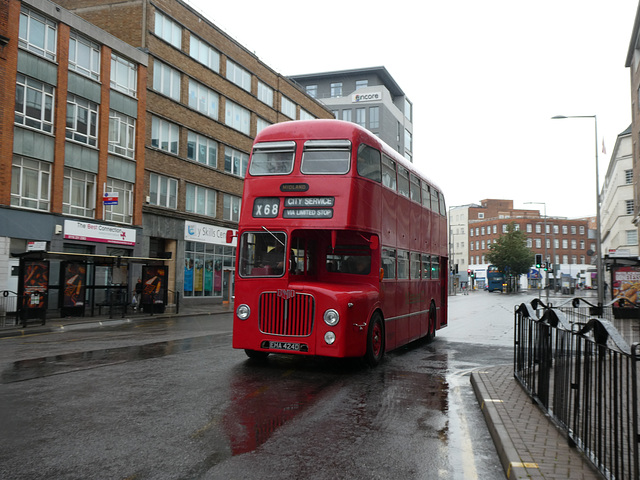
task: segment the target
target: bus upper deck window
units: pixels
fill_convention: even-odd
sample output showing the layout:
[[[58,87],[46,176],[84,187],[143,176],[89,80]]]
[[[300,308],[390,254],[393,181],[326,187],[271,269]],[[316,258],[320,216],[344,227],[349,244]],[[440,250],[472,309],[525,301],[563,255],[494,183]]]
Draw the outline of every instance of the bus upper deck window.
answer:
[[[305,174],[345,174],[350,171],[351,148],[351,142],[347,140],[310,140],[305,142],[302,159],[301,172]]]
[[[249,169],[249,173],[254,176],[273,175],[287,175],[292,172],[294,163],[296,144],[292,141],[284,142],[267,142],[259,143],[254,146]]]

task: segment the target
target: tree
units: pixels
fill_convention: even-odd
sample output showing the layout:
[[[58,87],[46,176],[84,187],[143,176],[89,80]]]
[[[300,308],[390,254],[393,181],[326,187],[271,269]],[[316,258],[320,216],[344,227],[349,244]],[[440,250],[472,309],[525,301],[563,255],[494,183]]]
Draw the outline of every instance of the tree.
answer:
[[[527,236],[521,231],[516,229],[515,222],[511,222],[507,227],[507,232],[498,238],[497,242],[490,245],[490,250],[486,257],[489,263],[495,266],[505,274],[517,277],[528,272],[534,261],[535,255],[531,249],[526,246],[527,242]]]

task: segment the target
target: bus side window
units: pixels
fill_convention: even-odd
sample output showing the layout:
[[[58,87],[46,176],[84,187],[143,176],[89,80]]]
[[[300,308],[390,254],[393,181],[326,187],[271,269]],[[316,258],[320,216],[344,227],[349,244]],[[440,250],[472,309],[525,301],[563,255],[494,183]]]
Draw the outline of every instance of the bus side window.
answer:
[[[396,273],[396,253],[395,249],[384,247],[381,250],[381,254],[382,266],[384,273],[383,278],[388,279],[395,279]]]
[[[396,166],[395,162],[385,155],[383,155],[382,160],[382,181],[383,185],[395,191],[396,189]]]
[[[431,209],[431,196],[430,189],[429,185],[425,182],[422,182],[422,206],[428,209]]]
[[[381,155],[378,150],[363,144],[358,148],[357,171],[360,176],[373,180],[379,183],[382,181],[381,160]]]
[[[442,193],[439,194],[440,204],[440,214],[444,216],[446,216],[446,209],[444,197]]]

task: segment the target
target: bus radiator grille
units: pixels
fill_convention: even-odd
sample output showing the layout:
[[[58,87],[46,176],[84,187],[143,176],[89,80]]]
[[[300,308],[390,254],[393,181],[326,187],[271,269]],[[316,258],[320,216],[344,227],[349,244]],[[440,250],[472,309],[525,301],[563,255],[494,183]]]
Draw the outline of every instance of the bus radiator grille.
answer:
[[[312,332],[315,307],[315,301],[313,295],[297,293],[289,298],[284,298],[276,292],[265,292],[260,295],[259,318],[259,328],[262,333],[269,334],[287,336],[309,336]]]

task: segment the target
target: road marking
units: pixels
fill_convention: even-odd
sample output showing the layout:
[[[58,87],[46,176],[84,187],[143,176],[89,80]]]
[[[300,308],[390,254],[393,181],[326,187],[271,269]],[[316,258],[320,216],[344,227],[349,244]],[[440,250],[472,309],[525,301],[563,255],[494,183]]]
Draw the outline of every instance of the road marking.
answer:
[[[507,472],[507,478],[510,478],[511,470],[513,468],[526,468],[539,469],[539,467],[537,463],[517,462],[511,462],[509,465]]]

